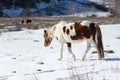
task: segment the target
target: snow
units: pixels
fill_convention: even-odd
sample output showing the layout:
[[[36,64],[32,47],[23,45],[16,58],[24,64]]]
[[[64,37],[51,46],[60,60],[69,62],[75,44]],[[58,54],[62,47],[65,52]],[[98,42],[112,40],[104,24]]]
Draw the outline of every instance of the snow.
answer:
[[[79,13],[75,13],[71,15],[65,15],[65,17],[72,17],[70,16],[79,17],[85,17],[91,16],[95,17],[93,16],[98,17],[107,17],[112,16],[112,14],[108,12],[103,12],[99,11],[101,12],[97,11],[99,12],[85,12]]]
[[[77,59],[78,60],[74,61],[71,56],[68,52],[65,44],[64,49],[64,57],[62,61],[58,61],[59,53],[59,46],[60,46],[56,39],[54,39],[50,46],[51,47],[44,47],[43,44],[43,29],[35,30],[28,30],[16,32],[11,32],[1,33],[0,40],[0,80],[119,80],[120,68],[120,40],[116,38],[120,36],[120,32],[119,34],[120,28],[120,24],[116,24],[112,25],[110,24],[108,25],[100,25],[103,35],[103,41],[105,50],[112,50],[115,52],[113,53],[105,53],[105,59],[103,60],[96,60],[98,59],[97,54],[91,54],[95,49],[96,48],[92,47],[84,61],[81,60],[82,53],[83,53],[86,47],[86,41],[84,41],[80,43],[74,43],[73,46],[73,51],[77,58]]]
[[[13,30],[17,30],[17,26],[15,26],[11,25],[13,26],[5,26],[4,29]]]
[[[103,4],[104,0],[87,0],[90,1],[95,2],[99,4]]]

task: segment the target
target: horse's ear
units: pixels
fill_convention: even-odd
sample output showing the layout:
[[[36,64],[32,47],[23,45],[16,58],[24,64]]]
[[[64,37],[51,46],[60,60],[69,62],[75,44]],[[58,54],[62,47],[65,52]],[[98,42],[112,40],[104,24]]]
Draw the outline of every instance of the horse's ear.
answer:
[[[47,30],[44,30],[44,33],[47,33]]]

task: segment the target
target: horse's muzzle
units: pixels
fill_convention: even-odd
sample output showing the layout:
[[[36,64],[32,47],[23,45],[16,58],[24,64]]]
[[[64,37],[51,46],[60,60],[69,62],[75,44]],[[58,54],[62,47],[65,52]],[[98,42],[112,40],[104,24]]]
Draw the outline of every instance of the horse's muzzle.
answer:
[[[47,47],[51,44],[52,38],[48,39],[44,41],[44,46]]]

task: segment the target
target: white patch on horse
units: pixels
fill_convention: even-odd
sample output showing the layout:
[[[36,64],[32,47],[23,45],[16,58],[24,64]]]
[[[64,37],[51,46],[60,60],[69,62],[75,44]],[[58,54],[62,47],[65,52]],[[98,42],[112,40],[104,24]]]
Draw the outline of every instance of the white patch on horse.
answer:
[[[92,22],[88,20],[85,20],[80,23],[82,26],[86,26],[89,27],[90,23]]]
[[[78,40],[72,40],[71,37],[76,35],[75,27],[74,26],[74,22],[72,23],[68,23],[63,26],[61,32],[62,30],[62,32],[65,42],[76,42],[74,43],[79,42],[84,41],[80,39]],[[63,27],[65,27],[65,32],[63,31]],[[67,35],[67,30],[69,30],[69,33]],[[71,28],[72,26],[72,30]]]
[[[72,36],[76,35],[75,31],[74,26],[74,23],[69,23],[64,26],[66,26],[66,30],[69,30],[70,31],[69,34],[64,34],[68,36]],[[74,27],[73,28],[74,29],[70,29],[70,26]]]
[[[68,23],[65,21],[60,21],[58,24],[54,25],[56,28],[54,31],[51,32],[53,32],[52,36],[57,38],[59,42],[64,42],[65,41],[63,35],[62,37],[63,33],[62,32],[63,28],[62,30],[63,26],[64,25]]]

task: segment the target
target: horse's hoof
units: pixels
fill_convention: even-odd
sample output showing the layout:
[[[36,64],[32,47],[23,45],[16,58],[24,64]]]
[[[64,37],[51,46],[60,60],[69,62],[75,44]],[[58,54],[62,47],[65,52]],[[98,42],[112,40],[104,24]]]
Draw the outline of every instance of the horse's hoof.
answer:
[[[98,58],[98,60],[102,60],[102,58]]]
[[[73,60],[76,61],[76,57],[74,57]]]
[[[86,59],[84,58],[83,56],[82,61]]]
[[[61,61],[62,59],[63,58],[59,58],[58,61]]]
[[[74,56],[72,56],[74,61],[76,61],[76,56],[72,55]]]
[[[81,60],[84,61],[84,59]]]

